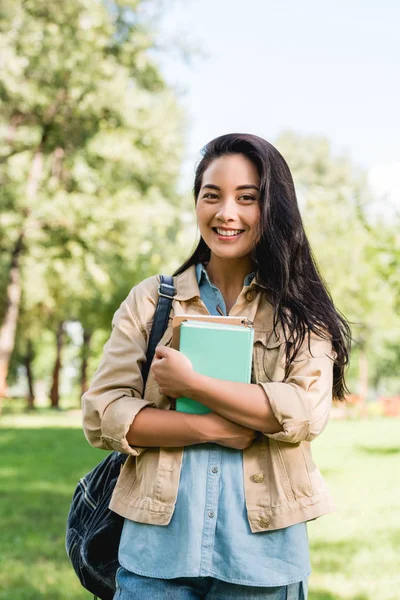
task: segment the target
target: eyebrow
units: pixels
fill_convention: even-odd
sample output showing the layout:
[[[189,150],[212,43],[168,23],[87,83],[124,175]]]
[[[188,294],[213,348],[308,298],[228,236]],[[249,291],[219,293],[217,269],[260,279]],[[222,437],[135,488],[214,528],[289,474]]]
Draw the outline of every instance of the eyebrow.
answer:
[[[236,190],[250,189],[254,189],[258,191],[259,191],[259,188],[255,185],[251,184],[247,184],[245,185],[241,185],[236,187]],[[206,184],[202,186],[202,190],[204,188],[214,189],[219,191],[222,189],[218,186],[213,184]]]

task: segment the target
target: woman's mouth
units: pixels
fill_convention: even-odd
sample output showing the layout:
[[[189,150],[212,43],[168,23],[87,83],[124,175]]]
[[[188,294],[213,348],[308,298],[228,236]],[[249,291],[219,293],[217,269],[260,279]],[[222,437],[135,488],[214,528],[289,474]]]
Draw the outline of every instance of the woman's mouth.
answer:
[[[219,239],[225,241],[237,239],[243,232],[244,234],[244,230],[240,229],[222,229],[214,227],[212,229]]]

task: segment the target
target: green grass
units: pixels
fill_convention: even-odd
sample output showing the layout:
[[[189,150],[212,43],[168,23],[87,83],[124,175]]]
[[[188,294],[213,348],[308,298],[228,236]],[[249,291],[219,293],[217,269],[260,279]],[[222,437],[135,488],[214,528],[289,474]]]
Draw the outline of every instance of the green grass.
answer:
[[[399,490],[400,456],[399,419],[387,420],[379,418],[363,421],[332,421],[322,436],[313,442],[314,458],[321,469],[336,500],[337,511],[309,524],[309,532],[313,570],[310,580],[309,600],[398,600],[400,596],[400,494]],[[40,410],[39,414],[7,414],[1,419],[0,440],[1,453],[0,482],[0,529],[1,533],[0,560],[0,600],[88,600],[93,597],[81,588],[65,554],[64,543],[65,521],[73,491],[79,478],[102,459],[105,454],[88,446],[80,428],[79,411],[55,413]]]
[[[398,600],[400,596],[400,565],[399,561],[400,545],[400,488],[399,484],[400,462],[400,420],[378,418],[365,421],[332,421],[322,436],[313,442],[313,454],[334,496],[337,507],[336,512],[310,523],[309,530],[313,571],[310,581],[310,600]]]
[[[0,600],[36,600],[40,599],[63,600],[87,600],[93,597],[81,587],[68,561],[64,545],[65,523],[72,494],[79,478],[96,464],[105,455],[91,447],[86,441],[80,428],[80,418],[78,414],[57,414],[7,415],[2,420],[0,434],[0,454],[2,458],[0,470],[0,527],[1,534],[0,561]]]

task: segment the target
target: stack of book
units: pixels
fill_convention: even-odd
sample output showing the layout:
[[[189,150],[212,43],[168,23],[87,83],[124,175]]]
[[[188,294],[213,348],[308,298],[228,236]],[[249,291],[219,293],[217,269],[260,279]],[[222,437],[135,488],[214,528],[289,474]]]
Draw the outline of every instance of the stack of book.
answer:
[[[189,358],[195,371],[203,375],[229,381],[247,383],[251,382],[252,361],[254,332],[251,321],[243,317],[223,317],[180,315],[174,317],[173,328],[174,333],[173,346]],[[191,398],[181,397],[176,399],[176,410],[187,413],[204,414],[212,410]]]

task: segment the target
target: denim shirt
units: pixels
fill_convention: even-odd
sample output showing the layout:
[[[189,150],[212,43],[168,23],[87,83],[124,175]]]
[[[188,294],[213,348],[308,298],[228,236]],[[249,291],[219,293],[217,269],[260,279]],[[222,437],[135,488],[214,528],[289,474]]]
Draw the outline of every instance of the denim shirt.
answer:
[[[211,443],[185,446],[176,507],[170,523],[166,526],[157,526],[125,519],[119,549],[119,562],[125,569],[143,576],[165,578],[211,576],[232,583],[254,586],[282,586],[302,581],[305,589],[310,571],[307,524],[301,523],[277,530],[252,533],[247,519],[244,493],[242,451]],[[210,282],[206,269],[202,264],[197,264],[196,271],[201,297],[211,315],[220,315],[217,305],[226,315],[226,306],[220,290]],[[244,285],[249,285],[254,274],[250,273],[244,280]]]

